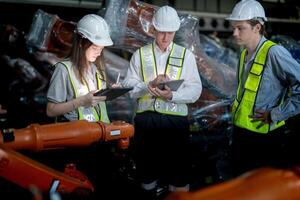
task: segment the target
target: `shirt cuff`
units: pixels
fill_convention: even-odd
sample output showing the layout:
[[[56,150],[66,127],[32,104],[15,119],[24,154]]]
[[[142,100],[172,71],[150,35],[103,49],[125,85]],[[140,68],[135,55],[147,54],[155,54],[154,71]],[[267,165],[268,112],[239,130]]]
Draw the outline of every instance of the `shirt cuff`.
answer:
[[[274,108],[271,112],[271,118],[272,122],[276,122],[275,123],[282,120],[281,113],[280,113],[278,108]]]
[[[170,102],[174,102],[174,103],[178,100],[179,96],[178,98],[178,93],[176,92],[172,92],[172,99],[168,101]]]

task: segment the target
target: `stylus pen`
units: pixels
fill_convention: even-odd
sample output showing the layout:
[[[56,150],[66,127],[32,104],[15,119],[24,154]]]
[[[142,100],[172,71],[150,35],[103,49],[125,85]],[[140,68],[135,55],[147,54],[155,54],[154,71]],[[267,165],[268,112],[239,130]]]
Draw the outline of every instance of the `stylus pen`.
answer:
[[[118,78],[117,76],[116,84],[120,83],[119,82],[120,77],[120,73],[118,73]]]

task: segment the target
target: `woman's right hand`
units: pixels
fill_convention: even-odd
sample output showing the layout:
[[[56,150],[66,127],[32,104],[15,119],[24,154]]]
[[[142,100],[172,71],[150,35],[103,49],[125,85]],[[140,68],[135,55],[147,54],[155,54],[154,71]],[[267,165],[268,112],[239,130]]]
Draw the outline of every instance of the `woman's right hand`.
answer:
[[[94,92],[95,93],[99,90],[96,90],[92,91],[85,95],[80,97],[78,97],[80,102],[80,106],[86,107],[95,106],[96,106],[99,102],[104,101],[106,100],[106,96],[94,96]]]
[[[115,83],[110,86],[113,88],[122,88],[122,85],[119,83]]]
[[[153,88],[157,87],[159,84],[167,81],[170,79],[167,75],[163,74],[159,74],[155,79],[149,82],[149,86]]]

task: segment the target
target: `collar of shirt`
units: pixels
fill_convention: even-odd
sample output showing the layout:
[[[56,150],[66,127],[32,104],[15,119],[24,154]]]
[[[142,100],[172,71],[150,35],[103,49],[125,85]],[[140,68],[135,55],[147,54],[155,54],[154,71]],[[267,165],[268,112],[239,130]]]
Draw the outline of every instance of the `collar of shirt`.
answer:
[[[248,76],[248,74],[252,65],[252,64],[254,61],[255,55],[256,55],[258,50],[263,43],[265,40],[266,42],[266,38],[263,36],[262,36],[258,44],[254,53],[250,59],[250,60],[245,61],[244,66],[244,73],[242,79],[242,84],[243,86]]]
[[[155,60],[157,68],[157,73],[160,74],[164,74],[166,69],[166,64],[170,53],[172,48],[173,42],[170,43],[165,52],[162,52],[156,44],[154,41],[154,50],[155,58],[156,58]]]
[[[169,54],[170,53],[172,48],[173,42],[170,43],[165,52],[161,51],[161,50],[156,43],[156,41],[154,41],[154,48],[155,52],[161,54],[168,53]]]
[[[248,62],[252,61],[253,59],[254,61],[255,56],[257,53],[257,52],[263,43],[264,42],[267,40],[264,36],[262,36],[256,48],[255,52],[251,57],[251,58]]]

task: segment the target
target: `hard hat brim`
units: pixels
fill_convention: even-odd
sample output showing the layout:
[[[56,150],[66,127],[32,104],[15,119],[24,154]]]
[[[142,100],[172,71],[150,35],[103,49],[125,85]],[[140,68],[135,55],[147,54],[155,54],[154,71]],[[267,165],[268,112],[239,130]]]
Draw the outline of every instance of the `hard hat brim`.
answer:
[[[113,41],[109,38],[110,39],[95,40],[91,41],[92,43],[98,46],[112,46],[113,45]]]
[[[251,19],[245,18],[240,18],[228,17],[226,18],[225,19],[225,20],[232,21],[242,21],[255,20],[259,20],[255,18]],[[267,18],[261,18],[264,22],[268,21]]]
[[[160,32],[175,32],[179,30],[180,26],[180,25],[177,27],[171,28],[159,27],[155,25],[157,24],[153,23],[153,25],[155,29],[156,30]]]

